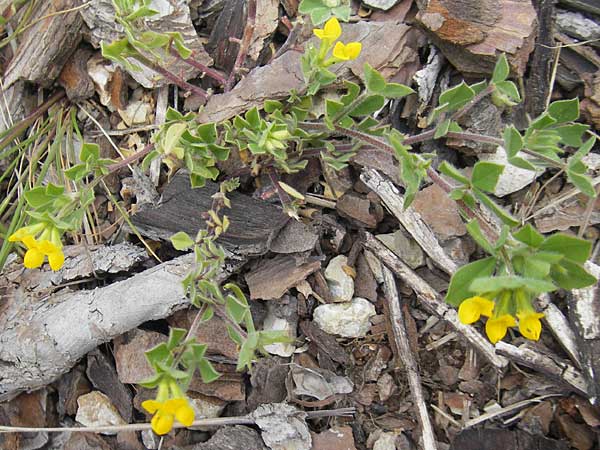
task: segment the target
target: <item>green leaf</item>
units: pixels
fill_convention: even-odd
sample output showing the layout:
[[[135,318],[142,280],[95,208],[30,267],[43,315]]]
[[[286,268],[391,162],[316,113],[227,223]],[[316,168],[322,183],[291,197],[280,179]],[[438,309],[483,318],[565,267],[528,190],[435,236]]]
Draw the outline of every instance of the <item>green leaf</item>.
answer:
[[[598,195],[597,194],[595,188],[590,177],[586,175],[578,173],[572,170],[566,170],[568,180],[578,189],[583,193],[589,197],[594,198]]]
[[[181,341],[186,337],[187,331],[186,329],[178,328],[170,328],[169,332],[169,336],[167,344],[167,349],[172,350],[179,345]]]
[[[470,180],[466,177],[456,168],[452,165],[446,161],[443,161],[440,165],[438,169],[441,173],[446,175],[464,185],[470,185]]]
[[[369,115],[378,110],[382,108],[385,102],[384,96],[379,95],[370,95],[365,98],[356,108],[349,113],[349,115],[356,117],[364,116]]]
[[[517,240],[529,246],[537,248],[542,244],[544,240],[544,236],[535,229],[532,225],[528,223],[523,227],[516,232],[513,233],[513,237]]]
[[[482,203],[489,209],[504,223],[509,226],[513,227],[519,225],[519,221],[503,208],[498,205],[487,195],[477,189],[473,189],[473,193],[481,203]]]
[[[382,94],[385,89],[387,83],[382,75],[368,63],[365,63],[364,68],[365,85],[367,90],[375,94]]]
[[[469,233],[479,246],[483,248],[486,252],[492,255],[496,254],[496,250],[488,240],[483,233],[480,227],[479,223],[477,219],[473,219],[467,223],[466,228]]]
[[[495,84],[498,91],[512,101],[512,102],[517,103],[521,101],[521,98],[517,86],[513,82],[509,81],[502,81]]]
[[[97,160],[99,157],[99,145],[90,143],[83,143],[80,153],[80,159],[82,162],[86,162],[89,160]]]
[[[387,83],[384,90],[380,93],[387,98],[397,99],[402,98],[415,92],[409,87],[399,83]]]
[[[559,287],[569,290],[574,289],[581,289],[596,284],[598,280],[584,269],[580,264],[567,260],[562,260],[559,264],[553,265],[550,274],[551,278],[556,282]]]
[[[541,130],[547,128],[552,125],[558,122],[547,113],[542,113],[539,117],[532,121],[529,127],[530,130]]]
[[[445,120],[436,126],[434,135],[434,139],[438,139],[445,136],[448,132],[452,121],[450,118]]]
[[[247,339],[243,343],[240,350],[238,358],[237,369],[239,371],[243,370],[246,367],[250,368],[258,345],[259,337],[258,333],[254,332],[255,333],[248,333]]]
[[[517,156],[513,156],[515,157],[508,158],[508,162],[513,166],[527,170],[536,171],[537,169],[534,165],[527,160],[523,158]]]
[[[198,367],[202,381],[206,384],[213,382],[221,376],[221,374],[215,370],[211,363],[207,359],[203,359],[198,362]]]
[[[169,360],[171,356],[171,353],[166,343],[162,343],[145,352],[145,355],[148,361],[153,367],[157,366],[159,362],[161,362]]]
[[[576,96],[576,98],[568,100],[562,100],[556,101],[550,104],[548,108],[548,112],[551,117],[556,120],[557,123],[563,123],[577,120],[579,117],[579,100]]]
[[[554,128],[561,138],[561,141],[566,145],[574,147],[578,147],[582,145],[582,137],[585,132],[589,129],[588,125],[577,123],[574,124],[564,125]]]
[[[495,66],[492,77],[492,82],[497,83],[506,80],[510,72],[510,68],[505,54],[503,52],[500,56]]]
[[[462,267],[452,276],[445,299],[448,303],[454,306],[457,306],[465,299],[472,296],[469,290],[469,286],[473,280],[480,277],[484,277],[492,275],[495,269],[496,263],[496,259],[493,257],[489,257],[473,262]]]
[[[170,237],[171,242],[174,248],[180,251],[185,250],[193,246],[194,242],[188,234],[184,232],[178,232]]]
[[[474,96],[475,93],[464,81],[456,86],[445,91],[440,95],[439,100],[440,107],[442,107],[444,111],[451,111],[456,110],[468,103]]]
[[[523,148],[523,139],[521,135],[514,125],[509,125],[505,130],[503,134],[504,141],[504,145],[508,158],[511,158],[517,155],[519,151]]]
[[[505,275],[507,276],[481,277],[473,280],[469,287],[470,292],[480,293],[505,290],[522,289],[535,293],[550,292],[558,289],[555,285],[547,281],[531,278],[527,278],[514,275]]]
[[[562,233],[557,233],[545,239],[545,241],[539,246],[540,250],[555,252],[563,255],[567,259],[582,264],[586,262],[590,255],[592,247],[592,245],[589,241]]]
[[[472,184],[479,189],[488,192],[494,192],[500,176],[504,170],[504,166],[500,164],[490,162],[480,161],[475,164],[471,179]]]

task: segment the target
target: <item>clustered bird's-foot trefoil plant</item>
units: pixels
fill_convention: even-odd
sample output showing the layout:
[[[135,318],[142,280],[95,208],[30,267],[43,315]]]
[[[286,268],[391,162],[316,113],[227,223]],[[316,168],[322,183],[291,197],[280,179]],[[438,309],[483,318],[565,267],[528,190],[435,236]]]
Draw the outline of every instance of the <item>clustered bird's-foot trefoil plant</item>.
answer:
[[[564,172],[569,182],[590,199],[597,195],[583,160],[596,142],[587,125],[577,123],[580,107],[577,99],[555,101],[522,131],[508,124],[501,136],[487,136],[463,131],[460,118],[486,96],[500,108],[509,108],[522,100],[515,84],[509,80],[510,68],[507,59],[501,54],[491,79],[468,85],[465,81],[442,92],[428,120],[428,130],[416,135],[406,135],[375,118],[373,114],[414,92],[402,84],[388,82],[378,70],[365,62],[362,83],[338,79],[335,65],[361,57],[361,42],[340,42],[343,30],[334,14],[325,16],[321,8],[332,2],[303,0],[301,8],[313,11],[325,24],[314,29],[315,39],[308,43],[300,61],[306,86],[285,99],[271,99],[227,121],[200,123],[196,114],[168,110],[165,122],[152,137],[142,168],[157,158],[167,166],[169,175],[186,168],[192,187],[202,187],[219,176],[219,164],[235,152],[250,175],[267,175],[292,217],[304,196],[278,180],[278,173],[296,173],[305,168],[310,158],[319,158],[322,164],[337,170],[345,168],[363,146],[392,154],[400,166],[399,175],[404,192],[404,205],[408,208],[426,178],[439,185],[457,204],[468,221],[467,231],[487,255],[460,268],[451,278],[445,301],[457,307],[459,320],[467,325],[485,319],[485,331],[492,344],[500,341],[512,327],[532,341],[540,338],[543,314],[534,310],[534,298],[543,293],[589,286],[597,282],[583,267],[591,252],[591,242],[563,233],[544,235],[499,205],[493,196],[505,165],[486,161],[476,162],[470,175],[444,161],[437,170],[432,167],[433,155],[417,152],[412,146],[428,140],[458,138],[504,147],[508,164],[527,170],[555,170]],[[187,427],[194,421],[194,411],[185,394],[197,371],[205,383],[219,377],[206,354],[206,345],[194,341],[195,331],[216,314],[226,323],[229,336],[239,347],[238,370],[249,369],[258,354],[265,354],[265,345],[288,340],[281,332],[256,330],[245,294],[234,282],[221,285],[219,278],[227,253],[218,240],[231,226],[221,209],[231,206],[227,195],[239,186],[236,179],[222,181],[209,211],[205,213],[206,227],[194,237],[180,231],[170,239],[175,249],[193,251],[194,265],[183,281],[186,295],[199,310],[189,330],[172,328],[168,340],[146,353],[155,375],[141,384],[156,390],[156,398],[142,405],[152,416],[152,428],[160,436],[169,432],[176,421]],[[27,192],[30,222],[9,238],[26,246],[25,267],[39,267],[47,256],[53,270],[62,266],[61,235],[67,231],[79,231],[85,207],[94,201],[94,186],[107,174],[110,161],[99,159],[97,146],[84,145],[79,162],[65,173],[78,187],[77,193],[66,192],[64,187],[51,184]],[[137,27],[130,26],[150,14],[146,0],[137,14],[138,2],[122,0],[116,3],[131,9],[119,14],[128,33],[120,45],[139,47],[144,41],[148,51],[167,44],[162,37],[150,45],[136,34]]]

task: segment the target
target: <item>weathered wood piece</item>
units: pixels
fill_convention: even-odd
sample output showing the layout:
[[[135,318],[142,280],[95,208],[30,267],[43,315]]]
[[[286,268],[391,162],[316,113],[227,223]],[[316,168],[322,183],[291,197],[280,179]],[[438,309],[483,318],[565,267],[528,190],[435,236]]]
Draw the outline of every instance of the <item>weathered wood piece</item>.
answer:
[[[181,280],[190,269],[193,259],[192,255],[186,255],[159,265],[135,275],[131,278],[89,291],[62,291],[42,300],[16,286],[8,295],[3,295],[0,309],[0,401],[8,400],[20,392],[39,388],[53,381],[73,367],[80,358],[101,344],[134,328],[146,321],[162,319],[189,305],[183,291]],[[232,271],[242,264],[231,262],[219,275],[217,279],[224,281]]]
[[[58,0],[40,2],[35,8],[30,21],[35,24],[25,31],[19,42],[17,50],[6,70],[4,76],[4,84],[5,90],[18,80],[25,80],[46,87],[50,87],[58,76],[67,60],[75,50],[82,38],[81,29],[83,22],[78,10],[74,11],[56,14],[61,11],[79,6],[79,0]]]
[[[159,13],[149,18],[145,23],[151,31],[160,32],[178,32],[182,35],[185,45],[193,51],[191,58],[206,66],[212,65],[212,59],[206,52],[196,32],[191,20],[190,11],[187,0],[170,0],[159,2],[153,2],[153,7],[158,9]],[[88,7],[81,10],[81,15],[90,30],[88,39],[93,46],[99,48],[101,40],[109,43],[124,36],[124,31],[122,26],[115,22],[115,12],[112,0],[91,0]],[[201,71],[175,56],[158,48],[157,52],[162,55],[161,65],[184,80],[190,79],[199,75]],[[143,71],[128,71],[135,80],[146,88],[153,88],[169,83],[164,78],[153,70],[145,66],[138,61],[130,59],[131,62],[141,67]]]
[[[332,70],[346,77],[350,76],[349,71],[355,76],[363,78],[363,63],[367,62],[382,72],[386,78],[396,75],[394,81],[408,83],[417,69],[416,32],[406,25],[398,22],[362,22],[342,25],[344,41],[358,41],[362,43],[363,49],[360,56],[356,60],[333,66]],[[301,53],[291,49],[267,65],[255,68],[228,93],[212,96],[198,118],[202,121],[220,121],[230,118],[255,106],[261,106],[266,99],[286,98],[292,90],[301,91],[305,86],[300,64]]]
[[[421,247],[430,257],[435,264],[451,276],[458,268],[455,262],[448,256],[427,224],[423,221],[418,213],[411,207],[404,209],[404,202],[403,198],[396,187],[393,183],[383,178],[376,170],[370,169],[364,169],[361,175],[361,180],[380,197],[386,206],[399,221]]]
[[[159,205],[155,208],[147,207],[132,217],[132,222],[142,234],[151,238],[168,240],[172,235],[180,231],[186,232],[191,236],[195,236],[198,230],[205,228],[205,220],[201,214],[210,209],[213,201],[212,197],[218,190],[218,184],[209,181],[204,188],[191,189],[187,175],[176,175],[166,187]],[[271,242],[280,230],[290,218],[278,207],[236,192],[227,195],[231,201],[231,208],[224,211],[231,223],[229,230],[221,236],[220,242],[233,252],[240,255],[261,255],[267,251]]]
[[[417,363],[411,348],[406,327],[406,318],[403,312],[400,304],[401,300],[397,288],[395,279],[391,271],[387,267],[383,267],[384,287],[385,299],[389,315],[388,319],[393,331],[393,336],[389,336],[389,340],[394,342],[393,348],[396,350],[398,360],[403,362],[416,411],[421,427],[423,446],[423,450],[436,450],[438,448],[433,427],[429,415]]]
[[[320,259],[310,258],[306,261],[298,261],[292,255],[278,255],[275,258],[261,261],[254,270],[250,271],[245,277],[250,293],[250,299],[262,299],[267,300],[280,299],[290,288],[295,286],[321,267]]]
[[[454,330],[462,335],[468,343],[478,350],[490,363],[498,369],[502,369],[508,365],[508,360],[502,356],[498,355],[489,341],[480,334],[474,327],[461,323],[456,310],[445,303],[438,293],[382,243],[372,235],[364,232],[364,246],[371,251],[393,272],[414,291],[421,304],[429,311],[435,314],[448,323]]]
[[[516,347],[500,340],[495,346],[496,351],[500,355],[506,356],[516,363],[526,366],[546,375],[555,380],[563,382],[576,392],[587,397],[590,397],[590,391],[587,383],[581,372],[571,365],[557,357],[543,354],[525,346]]]
[[[430,0],[420,5],[417,18],[428,32],[434,42],[454,66],[462,72],[479,74],[484,73],[491,73],[499,53],[505,52],[513,69],[519,76],[523,74],[535,42],[536,14],[530,0],[518,1],[506,0]]]
[[[578,10],[600,15],[600,4],[598,4],[597,0],[559,0],[559,3],[570,7]]]
[[[569,316],[575,327],[579,352],[582,360],[581,365],[584,376],[588,382],[592,404],[596,402],[600,393],[600,286],[597,284],[588,288],[572,290],[569,300]],[[588,271],[597,278],[600,278],[600,266],[587,261],[585,266]]]

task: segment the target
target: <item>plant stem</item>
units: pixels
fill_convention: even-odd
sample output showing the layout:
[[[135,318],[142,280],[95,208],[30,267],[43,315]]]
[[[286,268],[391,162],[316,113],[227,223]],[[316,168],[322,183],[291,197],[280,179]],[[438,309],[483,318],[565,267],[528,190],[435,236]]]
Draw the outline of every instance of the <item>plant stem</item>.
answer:
[[[247,17],[245,29],[240,43],[240,47],[232,70],[225,84],[225,92],[230,91],[234,84],[235,78],[243,63],[246,57],[254,32],[256,16],[256,0],[248,0],[247,7]]]
[[[368,96],[368,92],[365,90],[358,96],[349,104],[343,108],[333,117],[332,122],[334,124],[340,120],[343,116],[351,112]]]
[[[181,88],[194,93],[195,94],[204,99],[208,99],[208,94],[202,88],[193,85],[189,83],[182,78],[176,75],[158,64],[153,62],[149,59],[137,52],[134,59],[138,59],[141,63],[145,65],[151,69],[157,72]]]
[[[122,160],[108,166],[107,168],[110,174],[111,174],[135,161],[145,157],[149,153],[151,152],[154,147],[154,144],[147,144],[143,149]]]
[[[52,106],[60,100],[65,97],[65,92],[62,90],[56,93],[17,124],[13,127],[9,134],[0,141],[0,149],[5,147],[22,133]]]
[[[178,52],[172,47],[169,49],[170,53],[181,61],[203,72],[207,76],[208,76],[216,81],[221,85],[225,85],[227,80],[221,73],[214,69],[208,67],[204,65],[193,59],[195,55],[195,51],[189,58],[186,59],[180,56]]]
[[[454,112],[454,113],[451,117],[451,121],[456,121],[468,112],[485,97],[490,94],[493,93],[496,87],[493,83],[489,83],[487,87],[474,96],[468,103],[458,110]]]

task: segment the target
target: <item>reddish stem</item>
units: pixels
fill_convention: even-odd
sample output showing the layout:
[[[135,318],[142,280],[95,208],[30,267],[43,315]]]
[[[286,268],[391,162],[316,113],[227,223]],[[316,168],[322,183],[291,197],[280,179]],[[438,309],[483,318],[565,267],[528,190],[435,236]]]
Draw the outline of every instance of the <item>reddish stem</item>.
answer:
[[[192,92],[200,97],[204,99],[208,99],[208,94],[202,89],[189,83],[182,78],[161,66],[153,62],[138,52],[135,57],[137,59],[142,63],[153,70],[157,72],[184,90]]]
[[[151,152],[154,147],[154,144],[147,144],[143,149],[124,159],[108,166],[107,168],[110,174],[112,173],[144,157]]]
[[[256,16],[256,0],[249,0],[247,6],[248,7],[246,24],[241,41],[239,50],[232,70],[225,85],[225,92],[230,91],[233,86],[236,76],[243,64],[250,46],[254,31]]]
[[[196,52],[192,53],[190,57],[186,59],[180,56],[178,52],[173,48],[171,46],[170,50],[171,54],[176,57],[180,60],[188,64],[204,73],[207,76],[215,80],[221,85],[225,85],[227,79],[220,72],[214,69],[208,67],[200,63],[194,59]]]

